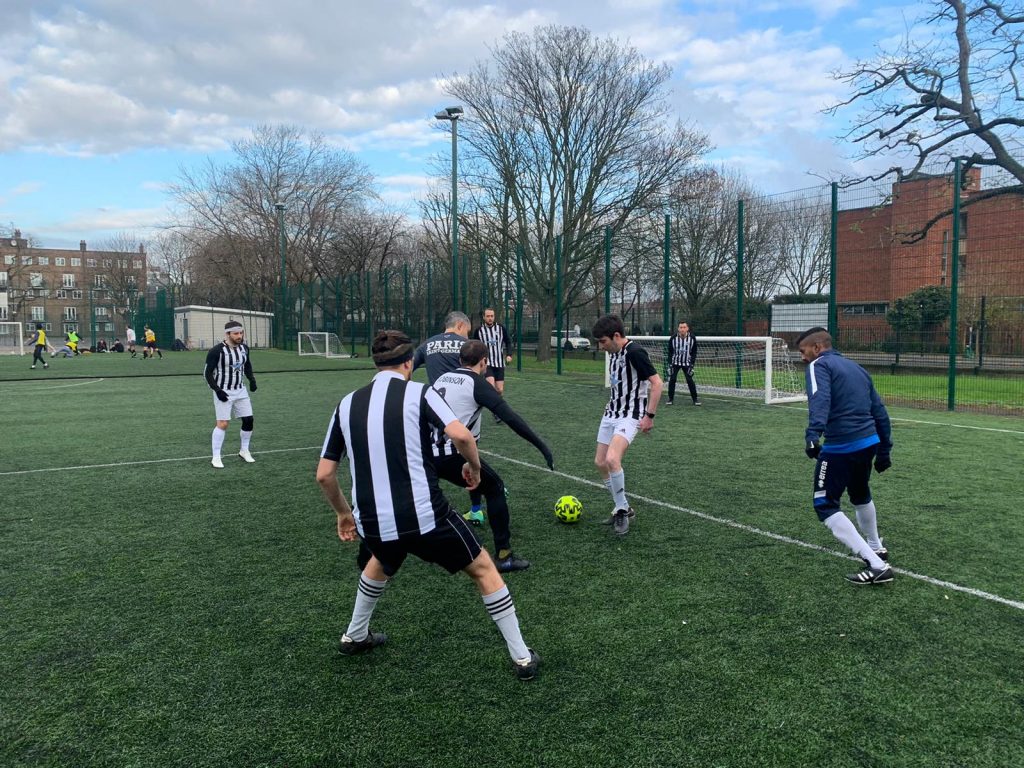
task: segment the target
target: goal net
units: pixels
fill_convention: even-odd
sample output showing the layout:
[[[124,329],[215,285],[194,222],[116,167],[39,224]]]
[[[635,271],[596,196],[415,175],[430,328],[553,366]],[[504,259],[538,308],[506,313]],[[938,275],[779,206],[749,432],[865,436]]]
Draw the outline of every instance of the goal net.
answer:
[[[299,356],[316,356],[330,358],[348,358],[352,356],[344,351],[344,347],[337,334],[324,332],[299,332],[297,348]]]
[[[0,322],[0,354],[12,354],[23,355],[25,352],[24,345],[25,335],[19,322]]]
[[[803,376],[796,371],[786,343],[781,339],[770,337],[743,337],[701,336],[697,338],[698,348],[694,372],[694,379],[699,393],[706,393],[763,399],[766,404],[806,400]],[[631,341],[640,344],[648,353],[653,364],[665,381],[666,389],[670,371],[669,336],[630,336]],[[608,367],[609,358],[606,354],[605,386],[610,386]],[[681,382],[685,392],[685,382],[677,381],[677,389]]]

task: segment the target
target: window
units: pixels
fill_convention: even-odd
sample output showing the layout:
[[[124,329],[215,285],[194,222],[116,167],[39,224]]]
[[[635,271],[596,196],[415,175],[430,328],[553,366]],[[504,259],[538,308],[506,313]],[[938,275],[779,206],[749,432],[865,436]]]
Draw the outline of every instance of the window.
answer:
[[[41,306],[31,306],[31,317],[33,321],[39,322],[45,320],[45,307]]]
[[[65,321],[70,321],[77,320],[77,307],[71,306],[65,306],[63,309],[63,317]]]
[[[35,332],[36,328],[36,322],[26,322],[25,325],[26,331],[30,334]],[[50,323],[42,323],[44,331],[50,331]]]
[[[23,266],[32,264],[32,256],[28,255],[22,255],[21,259],[21,263]]]
[[[109,333],[114,331],[114,323],[110,322],[107,322],[103,324],[104,330]]]
[[[942,234],[942,244],[940,270],[940,286],[945,286],[947,279],[947,270],[950,238],[950,234],[948,230],[944,230]]]
[[[83,297],[83,291],[81,290],[75,290],[73,291],[72,292],[72,299],[82,299]]]
[[[63,289],[59,289],[55,291],[55,297],[59,299],[67,299],[67,291]]]
[[[8,254],[4,256],[4,261],[5,265],[15,265],[15,256],[12,254]]]
[[[35,288],[39,288],[43,286],[43,277],[42,273],[32,272],[29,276],[29,283],[31,287]]]
[[[127,285],[133,287],[137,285],[137,276],[133,274],[125,275]]]
[[[94,258],[88,258],[86,261],[87,267],[91,267],[95,268],[97,265],[97,260]]]
[[[136,269],[142,269],[143,267],[143,261],[138,259],[137,259],[133,261],[133,268]]]
[[[64,322],[63,325],[63,330],[65,334],[73,331],[77,332],[78,328],[77,322]]]
[[[63,257],[56,257],[54,261],[55,261],[55,266],[65,266],[66,264],[66,259]]]
[[[8,307],[4,305],[0,305],[0,320],[8,320]]]
[[[96,317],[105,317],[109,315],[109,308],[104,306],[94,308]]]
[[[81,258],[79,257],[72,257],[71,260],[71,266],[74,267],[80,267],[81,265]]]
[[[110,268],[114,265],[111,259],[104,259],[103,262],[103,267],[106,268]]]
[[[884,303],[868,303],[866,304],[849,304],[841,305],[840,308],[844,315],[885,315],[889,306]]]
[[[64,273],[62,276],[62,286],[65,288],[75,288],[75,274]]]
[[[37,260],[38,265],[43,266],[49,266],[49,257],[43,256],[39,256]]]
[[[4,272],[0,272],[0,288],[6,288],[8,284],[8,274],[5,270]]]
[[[124,259],[120,260],[118,260],[118,264],[119,268],[123,269],[127,269],[128,267],[128,260]]]
[[[94,287],[100,288],[104,288],[106,284],[106,276],[102,274],[94,275]]]

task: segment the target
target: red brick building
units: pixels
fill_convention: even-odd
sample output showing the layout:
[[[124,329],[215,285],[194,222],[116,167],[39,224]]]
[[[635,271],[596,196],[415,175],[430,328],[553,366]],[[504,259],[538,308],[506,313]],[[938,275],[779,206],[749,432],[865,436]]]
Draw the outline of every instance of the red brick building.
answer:
[[[920,176],[893,184],[890,197],[872,206],[838,211],[837,278],[836,286],[840,328],[883,338],[892,331],[884,316],[894,301],[924,286],[949,286],[952,278],[952,216],[943,217],[917,242],[908,242],[927,222],[952,206],[953,192],[952,176]],[[959,322],[965,342],[984,318],[987,345],[1019,344],[1024,322],[1024,196],[1005,195],[962,207],[959,256]],[[981,192],[981,170],[972,168],[965,176],[962,203]],[[983,319],[981,298],[985,298],[985,315]]]

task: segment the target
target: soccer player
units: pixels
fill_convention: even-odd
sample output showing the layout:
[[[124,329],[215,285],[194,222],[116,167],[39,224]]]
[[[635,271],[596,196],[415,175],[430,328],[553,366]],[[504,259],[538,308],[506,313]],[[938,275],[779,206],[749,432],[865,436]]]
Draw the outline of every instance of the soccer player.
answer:
[[[378,332],[370,348],[378,371],[370,384],[346,396],[334,411],[326,436],[315,478],[336,515],[337,535],[342,542],[354,541],[358,534],[372,554],[361,573],[351,620],[339,643],[339,652],[347,656],[370,651],[386,642],[387,635],[370,631],[369,622],[389,579],[394,577],[409,554],[439,565],[452,574],[463,570],[476,584],[487,610],[503,636],[518,679],[530,680],[536,676],[541,658],[524,643],[511,595],[495,565],[466,522],[454,512],[439,487],[431,449],[431,430],[441,428],[465,460],[461,475],[471,488],[480,482],[481,466],[475,440],[437,391],[423,384],[411,382],[413,351],[411,340],[399,330]],[[341,457],[348,456],[354,506],[350,506],[336,476]],[[443,602],[433,608],[443,612]]]
[[[456,416],[471,432],[475,441],[480,439],[482,409],[486,408],[504,420],[512,430],[535,446],[540,451],[549,467],[553,470],[553,459],[550,449],[482,376],[489,364],[489,349],[483,342],[475,339],[466,342],[460,351],[461,366],[454,371],[442,375],[434,383],[434,388],[445,400]],[[481,481],[474,491],[487,499],[488,519],[494,538],[498,570],[503,573],[528,569],[530,562],[513,554],[510,543],[510,519],[503,480],[493,468],[481,459]],[[462,476],[463,461],[454,444],[441,430],[436,430],[433,450],[439,476],[456,485],[468,487]]]
[[[206,382],[213,391],[216,422],[212,435],[212,466],[219,469],[224,468],[221,453],[229,420],[236,415],[241,418],[240,445],[239,455],[247,464],[256,462],[249,449],[254,425],[252,406],[249,394],[258,390],[252,369],[248,346],[244,342],[244,328],[239,321],[230,321],[225,324],[225,340],[211,348],[207,356],[204,371]],[[243,376],[249,381],[249,392],[245,387],[242,380]]]
[[[470,318],[462,311],[452,311],[445,317],[445,332],[429,338],[416,349],[413,361],[413,371],[425,364],[429,383],[433,384],[441,374],[457,369],[460,365],[459,351],[467,339],[471,328]]]
[[[44,369],[48,368],[48,364],[45,361],[44,355],[47,348],[47,341],[46,332],[42,323],[36,323],[34,334],[29,339],[29,343],[34,345],[33,357],[31,369],[35,369],[37,361],[42,362]]]
[[[845,358],[832,348],[832,339],[826,328],[814,327],[803,333],[797,340],[799,351],[807,364],[806,375],[809,421],[805,436],[805,451],[808,457],[815,460],[813,506],[819,518],[837,539],[865,561],[866,570],[846,575],[848,581],[856,585],[877,585],[891,582],[895,576],[888,564],[888,552],[878,534],[876,510],[869,486],[872,462],[879,473],[891,467],[891,426],[887,411],[868,373],[859,365]],[[856,510],[857,527],[840,509],[840,500],[845,490]]]
[[[144,334],[145,348],[143,354],[144,359],[153,357],[154,353],[158,355],[162,360],[162,352],[157,346],[155,333],[148,325],[144,325]]]
[[[693,371],[697,355],[697,338],[691,333],[687,322],[679,322],[677,332],[670,338],[669,349],[671,370],[670,374],[667,405],[673,406],[677,378],[679,371],[683,371],[693,405],[701,406],[693,376]]]
[[[474,334],[475,338],[487,345],[487,361],[485,377],[487,382],[495,388],[499,394],[503,396],[505,375],[505,365],[512,361],[511,350],[511,340],[504,326],[496,322],[495,312],[494,308],[486,308],[483,312],[483,325],[477,328]]]
[[[127,351],[131,353],[131,357],[135,358],[137,354],[136,345],[136,334],[133,328],[129,326],[126,329],[126,333]]]
[[[663,385],[645,350],[625,337],[622,321],[615,315],[606,315],[598,319],[592,331],[600,349],[610,354],[610,398],[599,427],[595,463],[614,502],[613,514],[604,524],[611,524],[615,533],[621,536],[628,532],[630,518],[636,515],[627,502],[622,461],[638,430],[646,433],[651,432]]]
[[[70,330],[66,335],[67,346],[71,349],[74,355],[80,355],[79,347],[80,339],[79,335],[74,330]]]

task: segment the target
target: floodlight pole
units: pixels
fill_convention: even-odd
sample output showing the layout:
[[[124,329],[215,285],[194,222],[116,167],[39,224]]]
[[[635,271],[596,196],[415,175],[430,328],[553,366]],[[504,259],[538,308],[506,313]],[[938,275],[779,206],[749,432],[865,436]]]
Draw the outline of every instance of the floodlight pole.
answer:
[[[287,285],[286,280],[286,240],[284,222],[285,205],[279,202],[274,205],[277,213],[280,265],[280,279],[279,330],[278,345],[280,349],[285,349],[285,335],[286,331],[285,310]]]
[[[451,125],[452,197],[451,209],[452,223],[452,244],[451,248],[452,260],[452,309],[458,309],[459,299],[458,235],[459,231],[458,212],[458,153],[457,142],[458,136],[457,121],[464,114],[461,106],[445,107],[445,109],[435,114],[436,119],[449,121]]]

